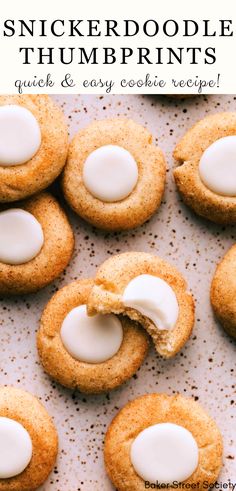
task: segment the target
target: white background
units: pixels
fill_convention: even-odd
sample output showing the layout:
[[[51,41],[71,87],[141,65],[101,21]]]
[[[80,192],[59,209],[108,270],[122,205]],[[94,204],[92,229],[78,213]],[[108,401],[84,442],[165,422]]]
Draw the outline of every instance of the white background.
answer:
[[[44,79],[50,71],[55,84],[52,88],[26,88],[24,92],[73,93],[104,93],[106,88],[84,88],[82,84],[84,79],[90,80],[100,78],[104,81],[114,79],[116,83],[111,92],[116,93],[180,93],[194,93],[197,89],[178,88],[174,89],[170,82],[172,78],[180,79],[184,78],[215,79],[220,73],[220,84],[212,89],[208,88],[204,89],[204,93],[236,93],[235,51],[236,45],[235,36],[224,38],[220,37],[204,38],[200,34],[191,38],[184,38],[180,35],[172,38],[168,38],[160,34],[153,38],[141,35],[129,38],[88,38],[70,37],[56,38],[51,36],[38,38],[35,34],[34,38],[3,37],[3,23],[5,19],[47,19],[52,21],[56,19],[86,19],[91,18],[103,20],[112,18],[120,21],[124,19],[135,19],[141,23],[145,20],[155,18],[161,26],[166,19],[174,19],[180,23],[184,19],[193,19],[201,23],[201,19],[210,19],[212,23],[212,28],[218,29],[218,19],[233,19],[233,28],[236,28],[236,6],[233,0],[197,2],[191,2],[187,0],[166,0],[162,2],[155,0],[147,0],[143,2],[121,0],[117,2],[102,0],[98,1],[88,0],[81,2],[74,0],[63,1],[59,2],[44,0],[37,2],[30,0],[9,0],[1,3],[0,26],[0,60],[1,66],[0,93],[12,93],[18,91],[15,87],[15,80],[32,81],[35,77]],[[153,49],[158,46],[176,48],[182,46],[195,46],[200,47],[204,50],[208,45],[216,47],[217,61],[214,65],[190,65],[186,62],[182,65],[137,65],[135,60],[127,65],[79,65],[75,62],[71,65],[62,65],[58,63],[51,65],[37,65],[37,57],[32,65],[22,65],[22,56],[18,52],[20,46],[40,47],[79,47],[83,46],[89,50],[94,47],[112,46],[117,49],[121,46],[129,46],[134,49],[138,46],[145,46]],[[136,80],[145,77],[147,72],[167,81],[165,88],[145,88],[121,89],[119,81],[123,78]],[[76,85],[72,88],[61,88],[61,82],[67,72],[71,74]]]

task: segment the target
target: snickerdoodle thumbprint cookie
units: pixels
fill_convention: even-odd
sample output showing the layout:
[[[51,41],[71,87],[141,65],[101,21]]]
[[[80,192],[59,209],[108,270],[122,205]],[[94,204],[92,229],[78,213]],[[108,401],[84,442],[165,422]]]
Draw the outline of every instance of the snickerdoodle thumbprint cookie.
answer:
[[[142,491],[147,487],[152,488],[162,485],[184,484],[190,486],[195,486],[201,491],[214,484],[219,474],[222,464],[222,438],[218,427],[208,414],[203,410],[199,404],[192,399],[180,395],[170,396],[163,394],[150,394],[141,397],[127,404],[113,420],[106,434],[104,451],[106,470],[117,491]]]
[[[177,186],[185,202],[198,214],[214,222],[223,224],[236,223],[236,112],[229,112],[227,113],[217,113],[209,116],[200,121],[187,132],[175,148],[174,155],[178,165],[174,171],[174,175]]]
[[[43,313],[37,337],[38,350],[43,367],[48,374],[64,386],[88,393],[97,393],[110,390],[120,385],[132,376],[144,360],[148,347],[148,338],[146,333],[138,324],[126,317],[111,314],[105,315],[99,314],[93,317],[88,317],[86,309],[87,300],[94,281],[87,279],[75,281],[58,291],[49,302]]]
[[[98,313],[107,314],[112,313],[125,315],[138,322],[145,328],[152,338],[157,352],[166,358],[174,356],[183,346],[191,334],[194,322],[194,304],[192,296],[187,290],[186,282],[180,273],[172,266],[158,257],[144,252],[128,252],[111,257],[102,264],[97,272],[88,302],[88,314],[93,315]]]
[[[48,187],[61,172],[65,164],[68,148],[68,132],[63,113],[47,95],[0,95],[0,202],[9,202],[19,200],[32,195]]]
[[[228,334],[236,338],[236,277],[235,273],[236,269],[236,244],[229,249],[229,250],[218,265],[213,278],[211,286],[211,302],[216,316]]]
[[[147,129],[131,120],[117,119],[96,121],[77,133],[70,144],[67,162],[64,170],[62,184],[65,198],[76,213],[95,226],[107,230],[116,231],[130,229],[140,225],[150,218],[160,204],[164,190],[166,169],[164,157],[162,151],[152,143],[152,136]]]
[[[25,201],[14,204],[1,206],[0,211],[0,295],[19,294],[23,294],[37,291],[52,282],[65,268],[70,260],[73,251],[74,243],[74,238],[72,230],[67,218],[64,212],[56,200],[51,194],[43,192]]]
[[[37,398],[25,391],[8,386],[0,388],[0,491],[32,491],[38,488],[47,478],[54,466],[58,450],[58,443],[57,432],[50,416]]]

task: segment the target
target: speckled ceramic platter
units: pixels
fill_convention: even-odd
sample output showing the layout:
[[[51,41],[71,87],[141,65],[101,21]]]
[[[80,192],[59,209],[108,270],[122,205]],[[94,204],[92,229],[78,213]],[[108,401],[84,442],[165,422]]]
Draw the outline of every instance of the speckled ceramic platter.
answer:
[[[113,489],[106,476],[103,463],[103,441],[107,426],[120,408],[129,400],[142,394],[157,391],[172,394],[178,392],[196,398],[216,420],[224,436],[224,465],[219,481],[236,481],[236,412],[235,408],[236,368],[236,345],[224,332],[213,317],[209,301],[209,287],[216,264],[236,239],[234,227],[224,227],[211,224],[195,215],[183,205],[176,191],[171,170],[174,164],[171,155],[176,142],[192,124],[206,115],[220,111],[236,110],[236,96],[199,96],[183,100],[154,96],[54,96],[55,101],[63,108],[68,121],[71,136],[94,119],[118,116],[130,117],[148,127],[166,155],[168,164],[167,185],[163,203],[158,213],[145,225],[134,231],[118,234],[109,234],[93,229],[67,209],[76,237],[76,249],[72,260],[65,274],[52,285],[35,295],[1,301],[1,334],[0,383],[13,385],[27,389],[39,397],[54,418],[60,436],[60,450],[56,468],[40,491],[109,491]],[[163,361],[151,348],[145,363],[133,379],[116,391],[98,396],[87,396],[71,392],[52,382],[40,367],[35,344],[35,335],[42,309],[56,289],[79,277],[93,276],[97,265],[110,255],[127,250],[142,250],[159,255],[178,267],[187,279],[197,303],[195,328],[191,338],[183,350],[173,360]],[[60,196],[57,186],[54,191]]]

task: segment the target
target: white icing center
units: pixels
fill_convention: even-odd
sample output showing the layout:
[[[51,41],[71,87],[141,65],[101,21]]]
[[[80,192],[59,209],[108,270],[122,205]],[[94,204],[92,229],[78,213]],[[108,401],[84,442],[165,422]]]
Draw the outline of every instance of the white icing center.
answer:
[[[26,263],[38,255],[44,243],[44,237],[41,225],[32,214],[24,210],[15,208],[0,213],[0,261],[4,263],[14,265]]]
[[[119,201],[125,198],[133,191],[138,179],[138,169],[137,164],[132,155],[122,147],[114,145],[107,145],[99,148],[92,152],[87,158],[84,164],[83,171],[83,179],[86,189],[95,197],[106,202],[114,202]]]
[[[31,159],[35,155],[39,148],[41,143],[41,133],[39,125],[34,115],[27,109],[21,106],[15,105],[6,105],[4,106],[0,106],[0,166],[11,166],[23,164]]]
[[[146,274],[136,276],[133,280],[132,279],[125,289],[122,299],[125,306],[129,307],[138,311],[143,315],[149,318],[156,326],[160,330],[170,330],[174,327],[178,318],[179,308],[175,293],[168,283],[158,277]]]
[[[205,150],[200,160],[199,171],[201,179],[205,185],[207,187],[212,191],[220,195],[227,196],[236,196],[236,136],[227,136],[217,140]]]
[[[149,427],[142,431],[134,440],[131,447],[131,462],[137,474],[143,479],[152,483],[172,484],[174,481],[183,482],[191,476],[198,466],[199,453],[197,444],[192,434],[182,426],[170,423],[161,423]]]
[[[23,472],[28,465],[32,457],[32,442],[28,431],[18,422],[9,418],[4,417],[0,417],[0,478],[3,479],[14,477]]]
[[[100,314],[90,317],[87,314],[86,305],[82,305],[71,310],[64,320],[61,327],[61,339],[66,349],[75,359],[89,363],[101,363],[113,357],[118,351],[121,345],[123,338],[123,329],[120,320],[114,315],[100,315]]]

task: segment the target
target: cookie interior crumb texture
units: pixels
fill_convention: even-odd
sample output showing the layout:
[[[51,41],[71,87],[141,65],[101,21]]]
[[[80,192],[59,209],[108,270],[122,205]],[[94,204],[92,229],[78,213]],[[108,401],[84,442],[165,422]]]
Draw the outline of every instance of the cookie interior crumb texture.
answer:
[[[62,324],[66,316],[71,310],[80,305],[85,305],[92,287],[93,281],[84,279],[76,281],[66,286],[57,292],[51,299],[45,309],[42,316],[37,338],[38,350],[42,364],[47,373],[63,385],[72,389],[78,389],[82,392],[89,393],[96,393],[108,391],[117,387],[129,379],[137,370],[143,362],[148,350],[148,337],[143,329],[135,322],[130,321],[128,318],[120,318],[123,330],[123,340],[119,350],[114,356],[102,363],[87,363],[76,359],[71,356],[63,344],[60,333]]]
[[[94,284],[88,299],[88,313],[92,315],[98,312],[103,313],[112,313],[125,315],[138,322],[145,328],[152,338],[157,351],[166,358],[173,357],[183,346],[191,334],[194,322],[194,304],[192,296],[187,290],[187,286],[185,280],[178,271],[165,261],[156,256],[142,252],[128,252],[119,255],[113,256],[107,260],[99,267],[95,277]],[[123,301],[123,294],[128,284],[136,277],[144,274],[148,274],[163,280],[171,287],[176,296],[179,310],[177,320],[173,328],[168,330],[162,330],[155,325],[151,319],[145,316],[135,309],[126,306]]]

